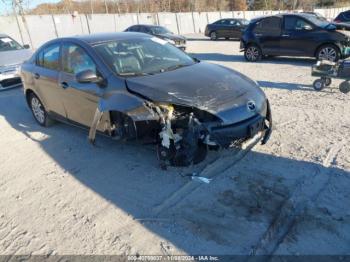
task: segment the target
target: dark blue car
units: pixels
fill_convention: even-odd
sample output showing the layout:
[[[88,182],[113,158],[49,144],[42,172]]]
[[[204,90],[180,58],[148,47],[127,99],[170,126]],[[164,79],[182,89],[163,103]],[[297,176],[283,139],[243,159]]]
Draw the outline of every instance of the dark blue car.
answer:
[[[244,33],[241,39],[241,51],[244,51],[244,55],[247,61],[257,61],[266,56],[298,56],[315,57],[319,60],[321,59],[333,61],[349,56],[350,38],[345,31],[338,31],[336,26],[324,20],[318,18],[310,14],[278,14],[280,15],[262,17],[252,20],[247,29]]]

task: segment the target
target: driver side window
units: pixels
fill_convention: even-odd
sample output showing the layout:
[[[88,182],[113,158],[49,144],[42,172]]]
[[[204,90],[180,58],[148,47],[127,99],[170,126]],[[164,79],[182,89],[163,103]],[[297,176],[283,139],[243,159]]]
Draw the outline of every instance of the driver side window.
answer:
[[[308,22],[301,18],[295,17],[285,17],[285,26],[284,24],[285,30],[290,30],[297,31],[304,30],[306,27],[311,28],[312,28],[312,25],[308,23]]]
[[[67,73],[73,74],[75,75],[81,72],[86,70],[90,70],[96,73],[96,66],[94,62],[88,54],[79,46],[75,44],[64,44],[62,50],[62,57],[63,71]]]

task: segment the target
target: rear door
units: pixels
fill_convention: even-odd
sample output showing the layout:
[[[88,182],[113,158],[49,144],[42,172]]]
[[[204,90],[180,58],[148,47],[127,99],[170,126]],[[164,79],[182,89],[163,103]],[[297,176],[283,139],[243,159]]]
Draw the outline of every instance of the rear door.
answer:
[[[274,55],[280,55],[280,49],[281,27],[282,21],[281,17],[275,16],[271,16],[273,17],[268,17],[261,20],[257,22],[254,29],[253,28],[253,33],[258,44],[262,50],[263,54]]]
[[[38,54],[36,58],[35,65],[32,71],[34,82],[35,90],[37,94],[44,104],[46,109],[48,112],[58,114],[59,116],[66,117],[66,113],[64,109],[63,102],[62,91],[58,84],[59,73],[60,67],[60,61],[59,59],[60,55],[61,47],[60,43],[56,43],[44,47]]]
[[[230,33],[230,37],[233,38],[240,38],[241,36],[242,25],[241,24],[238,20],[232,20],[234,19],[230,20],[229,19]]]
[[[283,23],[283,30],[280,43],[280,48],[284,55],[301,56],[313,56],[316,49],[319,44],[319,30],[315,26],[305,19],[301,17],[297,16],[289,15],[285,15]]]
[[[62,90],[64,90],[64,105],[66,109],[68,119],[75,123],[77,123],[86,126],[90,126],[92,122],[102,91],[98,84],[94,83],[79,83],[76,79],[76,74],[86,70],[91,70],[97,74],[97,69],[96,64],[94,61],[84,48],[75,43],[65,42],[62,46],[62,71],[59,76],[59,83]]]

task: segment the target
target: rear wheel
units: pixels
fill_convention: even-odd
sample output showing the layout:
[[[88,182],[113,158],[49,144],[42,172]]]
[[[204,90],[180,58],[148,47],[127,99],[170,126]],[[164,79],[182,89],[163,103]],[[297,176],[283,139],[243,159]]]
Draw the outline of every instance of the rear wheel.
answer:
[[[339,60],[340,54],[340,52],[336,46],[332,45],[322,45],[318,50],[316,56],[317,60],[326,60],[334,62],[338,60]]]
[[[213,40],[217,40],[217,33],[214,31],[210,33],[210,39]]]
[[[255,62],[261,60],[262,56],[262,53],[260,48],[256,45],[249,45],[244,52],[244,56],[247,61],[251,62]]]
[[[32,92],[29,96],[29,98],[28,102],[32,112],[35,119],[41,126],[45,126],[46,127],[52,124],[54,122],[53,121],[48,115],[42,103],[38,97],[33,93]]]

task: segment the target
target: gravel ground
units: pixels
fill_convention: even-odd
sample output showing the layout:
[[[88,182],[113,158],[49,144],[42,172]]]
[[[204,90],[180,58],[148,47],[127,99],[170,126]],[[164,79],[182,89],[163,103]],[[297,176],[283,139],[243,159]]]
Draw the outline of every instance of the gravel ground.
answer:
[[[188,168],[171,168],[167,171],[160,171],[153,147],[114,141],[98,136],[96,148],[87,143],[87,131],[61,124],[57,124],[49,128],[43,128],[37,125],[25,103],[21,89],[0,92],[0,254],[226,254],[350,254],[350,110],[349,95],[344,95],[337,90],[338,80],[332,84],[333,89],[316,92],[312,88],[313,79],[310,75],[310,67],[315,62],[311,59],[279,58],[267,59],[257,63],[246,63],[239,51],[239,41],[210,41],[200,38],[188,42],[189,52],[198,58],[235,69],[257,81],[263,88],[271,102],[275,128],[270,140],[266,146],[257,145],[254,150],[211,152],[207,160],[199,165]],[[213,179],[210,184],[200,183],[181,176],[194,171]]]

